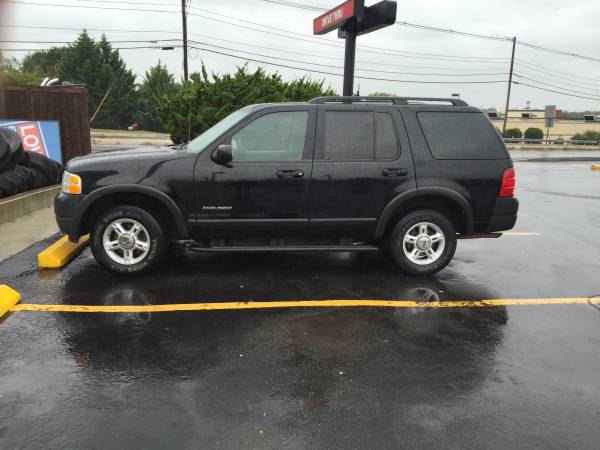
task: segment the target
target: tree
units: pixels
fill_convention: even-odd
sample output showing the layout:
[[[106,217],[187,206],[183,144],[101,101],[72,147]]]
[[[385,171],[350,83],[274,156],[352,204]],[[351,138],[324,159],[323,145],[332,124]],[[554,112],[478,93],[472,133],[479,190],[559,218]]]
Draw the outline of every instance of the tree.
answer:
[[[518,128],[508,128],[510,129],[506,129],[503,135],[503,137],[508,138],[513,138],[520,139],[524,136],[523,135],[522,131]]]
[[[385,92],[377,91],[379,92],[374,92],[369,94],[369,96],[390,97],[394,96],[394,94],[392,94]]]
[[[15,86],[34,86],[39,85],[41,81],[37,75],[30,73],[21,71],[22,69],[20,62],[15,58],[5,58],[0,55],[0,85]]]
[[[105,101],[94,120],[93,126],[103,128],[119,128],[129,125],[132,121],[136,105],[135,76],[126,66],[118,51],[114,50],[104,35],[99,42],[95,42],[84,30],[74,43],[68,46],[65,50],[58,67],[58,77],[72,82],[85,84],[88,91],[88,109],[91,117],[106,96]]]
[[[162,66],[160,60],[157,65],[152,67],[145,73],[145,77],[141,85],[138,90],[138,113],[136,117],[144,129],[155,131],[165,131],[164,125],[160,117],[161,106],[169,102],[171,98],[176,95],[180,87],[175,81],[173,75],[168,72],[166,65]]]
[[[543,139],[544,137],[544,132],[541,128],[529,127],[531,128],[527,128],[524,134],[524,138],[527,139]],[[531,142],[528,143],[535,143],[535,141]]]
[[[22,71],[34,74],[41,78],[47,77],[54,78],[58,76],[58,69],[63,56],[66,50],[66,47],[54,47],[47,50],[37,51],[26,55],[21,63]]]
[[[279,74],[268,74],[260,67],[253,74],[248,71],[246,66],[240,67],[232,74],[219,75],[213,73],[210,79],[203,64],[200,73],[193,73],[188,82],[183,84],[174,97],[160,106],[160,116],[166,129],[175,143],[183,142],[198,135],[234,111],[249,104],[260,103],[294,101],[305,101],[317,96],[335,95],[334,91],[323,88],[323,81],[314,81],[306,77],[290,82],[284,82]]]

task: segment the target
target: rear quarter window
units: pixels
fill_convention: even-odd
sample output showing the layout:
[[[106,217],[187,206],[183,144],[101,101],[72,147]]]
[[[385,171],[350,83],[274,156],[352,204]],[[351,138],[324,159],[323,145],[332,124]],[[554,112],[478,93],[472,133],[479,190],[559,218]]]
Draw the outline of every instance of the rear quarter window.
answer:
[[[508,157],[505,147],[499,135],[491,123],[481,112],[439,112],[418,112],[417,116],[433,157],[437,159],[464,159],[468,160],[487,159],[504,159]]]

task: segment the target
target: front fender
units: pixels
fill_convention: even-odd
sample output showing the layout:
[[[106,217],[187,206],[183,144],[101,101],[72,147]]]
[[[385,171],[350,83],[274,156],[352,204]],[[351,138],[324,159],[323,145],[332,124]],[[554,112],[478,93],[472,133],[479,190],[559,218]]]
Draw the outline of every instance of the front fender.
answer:
[[[72,219],[71,230],[68,237],[72,241],[77,241],[81,235],[82,220],[93,205],[108,195],[120,193],[135,193],[149,196],[155,199],[168,209],[176,225],[178,233],[182,238],[189,238],[189,233],[183,215],[177,204],[165,193],[155,188],[141,185],[110,185],[98,189],[86,196],[78,206]]]

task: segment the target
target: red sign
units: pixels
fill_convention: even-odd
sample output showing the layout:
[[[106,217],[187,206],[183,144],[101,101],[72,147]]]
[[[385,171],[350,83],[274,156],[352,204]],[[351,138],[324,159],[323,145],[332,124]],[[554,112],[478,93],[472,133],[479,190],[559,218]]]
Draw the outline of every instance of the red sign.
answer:
[[[17,124],[16,126],[18,133],[21,138],[24,150],[29,151],[33,151],[41,154],[46,156],[46,151],[43,139],[40,131],[36,122],[29,122],[25,123]]]
[[[323,34],[340,27],[347,20],[355,16],[356,13],[355,8],[355,0],[349,0],[345,2],[316,18],[313,22],[313,34]]]

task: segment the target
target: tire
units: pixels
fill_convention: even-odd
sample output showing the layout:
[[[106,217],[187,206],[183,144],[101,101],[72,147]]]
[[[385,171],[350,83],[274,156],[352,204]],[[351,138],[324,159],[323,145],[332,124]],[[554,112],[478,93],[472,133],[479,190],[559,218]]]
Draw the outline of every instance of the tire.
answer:
[[[0,173],[0,198],[5,198],[17,194],[18,190],[16,184],[10,179],[5,176],[5,173]]]
[[[28,156],[26,158],[28,161],[29,167],[35,168],[43,173],[47,178],[50,182],[50,185],[59,183],[58,174],[58,170],[53,161],[45,156],[35,152],[27,152]]]
[[[6,143],[1,137],[0,139],[0,172],[9,169],[10,157],[10,149],[8,143]]]
[[[17,165],[14,170],[16,174],[20,176],[25,180],[26,184],[26,190],[36,189],[36,182],[33,174],[29,168],[23,166]]]
[[[9,167],[13,167],[20,162],[23,156],[23,148],[21,139],[19,135],[15,132],[9,129],[0,127],[0,142],[4,142],[8,145],[9,159]]]
[[[3,173],[3,176],[14,184],[16,188],[16,194],[24,192],[27,190],[28,182],[24,177],[14,171],[8,171]]]
[[[168,252],[169,244],[165,231],[155,217],[147,211],[136,206],[122,205],[102,213],[94,225],[92,231],[90,242],[91,251],[100,265],[114,272],[121,274],[139,274],[148,272],[156,268],[163,260]],[[105,237],[116,244],[114,251],[108,251],[104,244]],[[132,234],[128,233],[135,225],[141,227],[136,239],[131,240]],[[125,261],[125,247],[130,248],[132,252],[129,257],[130,263]],[[120,233],[122,238],[112,225],[118,222],[125,233]],[[139,249],[136,245],[145,243],[149,246],[147,251]]]
[[[450,220],[442,213],[431,210],[419,210],[408,214],[399,220],[390,235],[388,241],[388,249],[395,263],[406,273],[412,275],[431,275],[443,269],[453,258],[456,248],[457,241],[455,228]],[[441,236],[442,239],[433,240],[432,236]],[[406,243],[404,238],[410,236]]]
[[[40,188],[49,186],[53,184],[51,180],[47,177],[47,175],[38,169],[34,167],[30,167],[29,169],[32,173],[34,178],[34,183],[37,188]]]

